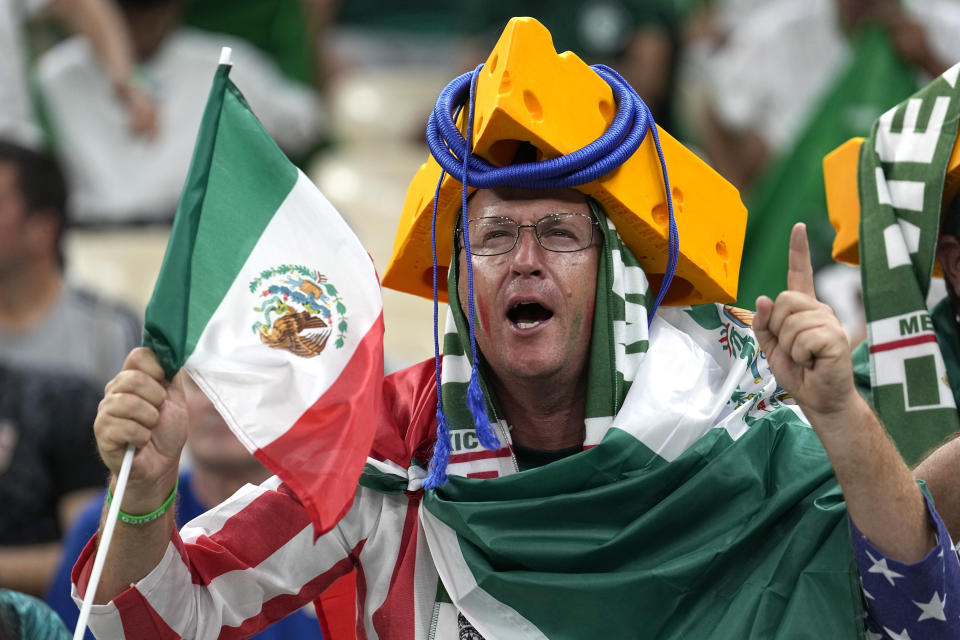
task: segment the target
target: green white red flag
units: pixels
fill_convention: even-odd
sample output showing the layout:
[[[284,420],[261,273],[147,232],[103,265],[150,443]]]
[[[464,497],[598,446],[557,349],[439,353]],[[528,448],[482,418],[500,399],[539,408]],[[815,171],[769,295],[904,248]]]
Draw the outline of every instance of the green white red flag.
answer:
[[[154,349],[169,378],[184,367],[219,410],[234,433],[258,459],[293,489],[309,510],[319,533],[328,530],[349,509],[380,412],[383,369],[381,293],[373,262],[339,214],[303,173],[293,166],[262,127],[229,77],[229,65],[221,65],[216,74],[159,278],[146,312],[144,344]]]

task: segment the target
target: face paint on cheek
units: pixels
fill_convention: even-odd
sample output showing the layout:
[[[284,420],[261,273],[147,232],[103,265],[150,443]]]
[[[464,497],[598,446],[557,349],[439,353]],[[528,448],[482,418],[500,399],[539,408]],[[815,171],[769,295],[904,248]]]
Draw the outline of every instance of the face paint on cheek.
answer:
[[[489,336],[490,332],[489,315],[489,311],[483,297],[477,296],[474,301],[480,328]]]

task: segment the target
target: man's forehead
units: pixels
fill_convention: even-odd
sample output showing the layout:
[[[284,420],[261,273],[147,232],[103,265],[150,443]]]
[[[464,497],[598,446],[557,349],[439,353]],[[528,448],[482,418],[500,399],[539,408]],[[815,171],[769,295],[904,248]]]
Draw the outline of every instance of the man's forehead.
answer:
[[[561,210],[573,212],[590,213],[586,195],[573,189],[527,189],[504,187],[493,189],[480,189],[473,193],[468,204],[468,211],[474,215],[508,215],[512,212]]]

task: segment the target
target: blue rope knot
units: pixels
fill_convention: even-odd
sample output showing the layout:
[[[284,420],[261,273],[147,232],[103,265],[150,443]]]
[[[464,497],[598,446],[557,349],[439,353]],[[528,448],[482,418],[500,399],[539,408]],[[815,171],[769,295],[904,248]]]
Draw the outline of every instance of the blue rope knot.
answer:
[[[618,109],[613,120],[603,135],[591,143],[569,154],[541,162],[522,163],[499,167],[472,153],[473,114],[477,79],[483,64],[456,78],[441,92],[427,123],[426,138],[431,153],[442,169],[434,197],[432,231],[433,253],[435,372],[437,391],[438,438],[424,485],[425,489],[433,489],[448,481],[445,471],[450,454],[449,428],[443,411],[438,333],[436,220],[440,186],[446,174],[459,175],[461,184],[461,220],[466,256],[471,255],[467,218],[467,186],[478,188],[515,187],[533,189],[570,188],[584,185],[598,179],[619,167],[637,150],[648,132],[652,134],[659,159],[665,187],[669,218],[667,269],[657,295],[648,314],[648,327],[673,280],[679,256],[679,242],[667,169],[654,120],[649,108],[618,72],[604,65],[593,65],[592,69],[611,86]],[[467,405],[474,419],[478,439],[485,448],[495,450],[501,446],[490,425],[485,400],[478,379],[472,260],[467,259],[468,293],[468,318],[473,368],[467,394]],[[468,109],[465,138],[455,123],[465,105]]]

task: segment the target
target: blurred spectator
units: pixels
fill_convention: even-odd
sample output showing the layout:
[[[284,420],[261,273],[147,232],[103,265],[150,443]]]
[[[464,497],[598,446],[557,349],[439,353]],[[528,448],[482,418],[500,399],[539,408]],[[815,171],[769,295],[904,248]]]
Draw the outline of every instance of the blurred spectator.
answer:
[[[326,40],[326,31],[332,22],[337,0],[187,0],[183,24],[208,31],[233,35],[244,39],[269,56],[287,78],[312,86],[320,87],[323,83],[322,61],[318,56],[318,50]]]
[[[43,595],[60,556],[60,539],[82,507],[98,489],[104,487],[106,472],[97,454],[92,427],[101,393],[76,378],[22,369],[15,369],[0,363],[0,505],[0,586],[37,595]]]
[[[179,479],[176,518],[177,526],[181,527],[194,518],[217,505],[247,484],[258,484],[271,475],[244,447],[232,433],[216,410],[188,375],[181,373],[189,415],[188,448],[192,464],[190,469],[182,472]],[[65,538],[62,557],[46,597],[47,602],[71,629],[75,626],[80,613],[71,596],[71,570],[84,547],[97,531],[106,495],[102,492],[97,498],[88,503]],[[300,610],[255,636],[255,640],[310,640],[323,638],[317,618]],[[93,639],[88,629],[86,638]]]
[[[91,381],[99,389],[120,369],[127,352],[140,342],[141,324],[131,311],[64,283],[61,240],[65,223],[66,186],[56,161],[49,155],[0,141],[0,361],[16,365],[77,375]]]
[[[740,274],[738,305],[752,309],[758,295],[774,295],[784,288],[788,256],[778,248],[795,222],[807,222],[814,269],[830,264],[830,246],[834,233],[827,220],[821,163],[824,155],[851,137],[866,135],[872,122],[886,109],[906,98],[932,75],[943,71],[960,57],[960,3],[933,0],[777,0],[755,7],[732,30],[709,62],[708,75],[711,79],[710,109],[704,141],[713,166],[741,188],[750,213]]]
[[[0,4],[0,138],[11,139],[28,146],[37,146],[40,141],[40,132],[33,119],[33,110],[25,76],[26,69],[22,33],[23,24],[27,18],[47,10],[77,32],[85,36],[95,52],[107,82],[125,113],[118,114],[117,123],[122,123],[124,114],[132,133],[152,135],[156,126],[156,115],[154,103],[131,83],[132,49],[121,19],[111,0],[3,0]]]
[[[671,121],[674,71],[678,49],[681,4],[671,0],[582,0],[575,2],[557,2],[553,0],[491,0],[463,4],[467,30],[474,38],[477,53],[490,51],[507,22],[512,16],[528,16],[536,18],[550,30],[557,51],[572,50],[590,64],[605,63],[617,70],[635,89],[650,108],[656,122],[667,130],[673,130]],[[471,67],[483,61],[483,53],[478,53],[471,62]]]
[[[242,40],[180,26],[184,0],[117,0],[131,35],[138,64],[136,71],[137,84],[156,99],[159,111],[159,134],[153,139],[136,138],[114,124],[120,107],[87,42],[76,37],[54,47],[38,60],[37,77],[41,99],[72,186],[72,210],[78,223],[170,222],[183,185],[207,95],[222,45],[233,47],[233,78],[269,132],[283,149],[294,156],[312,150],[324,120],[317,94],[299,83],[288,81],[264,55]]]
[[[908,0],[902,3],[891,0],[778,0],[755,7],[738,21],[708,62],[711,85],[711,121],[719,130],[707,141],[709,154],[719,170],[741,188],[749,188],[768,161],[793,145],[816,105],[829,94],[833,84],[851,58],[852,46],[865,26],[880,25],[897,55],[923,76],[912,80],[914,85],[945,70],[960,57],[960,46],[956,37],[960,24],[960,5],[942,0]],[[862,128],[868,127],[879,113],[867,112],[834,114],[840,118],[856,118]]]
[[[62,622],[50,608],[40,600],[18,592],[0,589],[0,640],[69,640],[72,636]]]
[[[335,75],[356,68],[368,68],[406,66],[444,67],[452,65],[457,42],[462,32],[459,5],[441,0],[409,0],[403,4],[386,0],[349,0],[336,3],[336,18],[328,43],[320,43],[328,49],[322,55],[331,58],[329,65]]]

